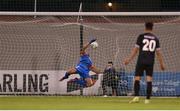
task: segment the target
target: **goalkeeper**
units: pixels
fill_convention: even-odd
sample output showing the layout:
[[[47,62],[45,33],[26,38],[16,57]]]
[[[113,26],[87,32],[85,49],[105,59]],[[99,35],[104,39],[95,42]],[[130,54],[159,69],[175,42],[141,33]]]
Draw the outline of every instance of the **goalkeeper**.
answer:
[[[86,51],[86,50],[90,45],[92,43],[96,41],[96,39],[92,39],[92,40],[84,45],[80,52],[80,60],[76,67],[74,68],[69,69],[65,74],[64,77],[61,78],[60,81],[64,81],[63,80],[68,78],[70,75],[75,74],[79,74],[80,76],[83,80],[80,82],[78,83],[84,87],[89,87],[93,85],[94,85],[95,81],[96,82],[95,80],[93,81],[89,74],[89,71],[92,71],[96,73],[97,74],[101,73],[100,72],[99,68],[98,70],[93,64],[92,66],[92,60],[91,60],[89,55]]]

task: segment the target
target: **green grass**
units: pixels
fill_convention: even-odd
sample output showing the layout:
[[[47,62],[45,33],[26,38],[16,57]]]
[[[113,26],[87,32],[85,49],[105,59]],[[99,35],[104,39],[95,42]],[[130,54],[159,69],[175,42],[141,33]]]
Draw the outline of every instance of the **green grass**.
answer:
[[[90,97],[70,96],[43,96],[39,97],[33,96],[11,96],[4,96],[0,97],[0,110],[13,110],[11,109],[18,110],[66,110],[92,110],[155,110],[153,109],[160,110],[180,110],[180,98],[152,98],[150,104],[144,104],[144,98],[141,98],[141,99],[140,103],[129,104],[128,101],[132,98],[116,97],[109,97],[105,98],[101,97]]]

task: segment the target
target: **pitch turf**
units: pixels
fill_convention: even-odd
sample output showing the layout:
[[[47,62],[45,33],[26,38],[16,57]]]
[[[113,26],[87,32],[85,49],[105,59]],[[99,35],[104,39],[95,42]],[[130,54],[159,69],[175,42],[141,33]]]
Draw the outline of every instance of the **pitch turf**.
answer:
[[[153,109],[160,110],[180,110],[180,98],[152,98],[152,100],[150,104],[144,104],[144,98],[141,98],[141,99],[140,103],[129,104],[128,101],[132,98],[116,97],[109,97],[105,98],[101,97],[92,97],[68,96],[43,96],[39,97],[33,96],[11,96],[13,97],[5,96],[1,96],[0,99],[0,110],[6,110],[6,109],[10,110],[14,109],[21,110],[40,110],[38,109],[45,110],[66,110],[66,109],[70,110],[74,109],[75,110],[124,110],[122,109],[129,110],[155,110]]]

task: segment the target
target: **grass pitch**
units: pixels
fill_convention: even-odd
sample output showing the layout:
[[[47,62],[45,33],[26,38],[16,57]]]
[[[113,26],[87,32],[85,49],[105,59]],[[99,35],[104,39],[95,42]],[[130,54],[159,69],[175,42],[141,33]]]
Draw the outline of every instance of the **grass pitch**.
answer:
[[[129,104],[128,102],[133,98],[115,97],[109,97],[105,98],[101,97],[95,97],[67,96],[19,96],[1,96],[0,99],[0,110],[155,110],[153,109],[160,110],[180,110],[180,98],[152,98],[150,104],[144,104],[144,98],[141,98],[141,99],[140,103]]]

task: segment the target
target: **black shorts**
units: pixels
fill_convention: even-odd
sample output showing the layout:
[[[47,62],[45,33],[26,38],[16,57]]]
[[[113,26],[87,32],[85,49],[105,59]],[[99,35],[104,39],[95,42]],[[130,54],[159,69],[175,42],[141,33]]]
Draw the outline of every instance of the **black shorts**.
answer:
[[[138,64],[136,65],[135,76],[143,76],[145,70],[146,76],[151,76],[152,78],[153,74],[153,65],[146,65],[142,64]]]

